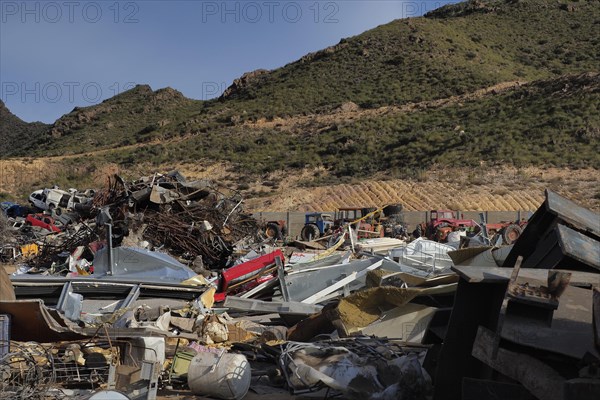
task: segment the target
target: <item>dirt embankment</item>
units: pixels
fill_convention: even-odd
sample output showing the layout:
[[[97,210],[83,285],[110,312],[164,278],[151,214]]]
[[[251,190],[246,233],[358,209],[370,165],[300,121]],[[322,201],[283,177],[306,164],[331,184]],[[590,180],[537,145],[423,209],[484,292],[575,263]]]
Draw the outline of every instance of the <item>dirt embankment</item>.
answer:
[[[43,185],[49,185],[49,181],[56,172],[58,165],[51,162],[47,159],[8,159],[6,160],[0,160],[0,192],[12,195],[16,195],[21,192],[23,188],[29,187],[32,184],[39,182]]]
[[[493,211],[536,210],[543,200],[545,189],[553,190],[588,208],[600,211],[600,171],[592,169],[578,170],[528,168],[524,169],[505,168],[502,172],[492,168],[486,172],[472,171],[457,168],[443,170],[423,171],[418,179],[373,179],[347,184],[308,188],[298,188],[291,185],[265,197],[247,200],[247,206],[256,211],[285,211],[289,210],[308,211],[314,210],[329,211],[341,207],[368,206],[378,206],[391,203],[400,203],[408,210],[420,211],[441,208],[475,211]]]
[[[504,211],[521,210],[535,210],[544,199],[544,189],[551,189],[591,209],[600,210],[600,171],[593,169],[572,170],[555,168],[507,168],[484,167],[476,170],[457,168],[421,171],[416,178],[392,179],[382,176],[350,183],[310,187],[301,187],[299,183],[308,181],[315,171],[301,171],[297,173],[265,177],[249,183],[249,187],[244,193],[246,200],[246,208],[251,211],[331,211],[341,207],[368,206],[379,206],[392,203],[400,203],[408,210],[420,211],[439,208],[470,210]],[[0,160],[0,193],[23,197],[28,190],[49,186],[57,182],[57,178],[67,179],[69,174],[85,174],[85,171],[65,171],[63,163],[57,158],[19,159]],[[224,164],[208,164],[176,164],[160,167],[136,166],[135,170],[119,171],[116,165],[106,164],[93,171],[87,182],[97,187],[101,186],[108,175],[118,173],[135,177],[154,172],[177,169],[190,179],[209,178],[235,189],[237,179]],[[278,184],[265,186],[265,182],[274,182]]]

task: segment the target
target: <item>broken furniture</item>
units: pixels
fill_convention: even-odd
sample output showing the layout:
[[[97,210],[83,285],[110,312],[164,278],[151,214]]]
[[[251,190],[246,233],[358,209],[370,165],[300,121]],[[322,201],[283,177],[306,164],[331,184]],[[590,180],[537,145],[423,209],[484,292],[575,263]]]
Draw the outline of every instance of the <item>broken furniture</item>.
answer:
[[[434,399],[460,399],[463,394],[475,392],[482,381],[492,380],[497,391],[510,391],[508,398],[520,398],[523,388],[539,398],[564,399],[589,398],[586,393],[598,393],[598,381],[593,379],[584,382],[574,379],[586,358],[600,360],[600,355],[594,345],[592,306],[593,302],[591,290],[568,285],[564,289],[550,326],[526,315],[516,315],[505,310],[501,315],[503,297],[513,274],[512,269],[469,266],[458,266],[453,268],[461,277],[449,323],[438,358],[432,353],[435,376],[434,382],[435,390]],[[557,270],[529,269],[520,268],[517,283],[529,282],[531,286],[540,286],[547,282],[549,272],[553,274]],[[507,386],[497,383],[493,369],[517,381],[521,386]],[[586,275],[592,278],[587,285],[597,282],[599,274],[589,274],[574,271],[573,276],[577,282],[585,281]],[[492,398],[489,392],[478,392],[481,399]],[[489,332],[485,340],[479,332]],[[532,370],[530,377],[520,374]],[[578,393],[581,397],[574,396],[567,393]],[[544,393],[551,393],[552,397],[545,397]],[[540,381],[536,376],[544,376]]]
[[[500,276],[487,273],[485,268],[467,267],[452,267],[460,277],[448,326],[434,371],[429,371],[434,377],[434,400],[461,400],[462,381],[464,377],[477,378],[483,378],[489,376],[490,370],[486,365],[471,356],[471,351],[479,326],[483,326],[493,331],[497,329],[499,315],[509,281],[508,277]]]
[[[512,248],[503,265],[510,268],[514,265],[518,256],[523,256],[523,268],[542,268],[547,269],[558,268],[590,272],[600,272],[600,214],[584,208],[552,191],[546,190],[546,199],[530,219],[526,227]]]

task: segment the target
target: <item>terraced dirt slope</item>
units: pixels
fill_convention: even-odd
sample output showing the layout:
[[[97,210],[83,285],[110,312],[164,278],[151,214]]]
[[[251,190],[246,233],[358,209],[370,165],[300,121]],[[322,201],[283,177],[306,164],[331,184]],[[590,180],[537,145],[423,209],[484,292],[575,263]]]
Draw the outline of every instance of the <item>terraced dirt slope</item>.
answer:
[[[247,201],[249,208],[259,211],[285,211],[289,210],[310,211],[318,210],[331,211],[341,207],[370,206],[380,206],[385,204],[400,203],[408,211],[421,211],[441,208],[470,211],[493,211],[536,210],[544,199],[544,189],[551,189],[589,208],[600,211],[600,174],[596,169],[570,170],[552,168],[544,169],[532,168],[518,169],[510,168],[502,169],[483,167],[477,170],[450,169],[422,172],[419,179],[367,180],[354,183],[312,188],[283,188],[275,194]]]

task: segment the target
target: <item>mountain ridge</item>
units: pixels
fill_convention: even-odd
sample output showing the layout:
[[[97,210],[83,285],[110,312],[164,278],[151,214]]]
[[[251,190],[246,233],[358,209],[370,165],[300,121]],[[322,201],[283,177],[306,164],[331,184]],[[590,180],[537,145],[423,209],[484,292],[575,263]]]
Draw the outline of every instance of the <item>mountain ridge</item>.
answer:
[[[511,0],[503,1],[473,1],[444,6],[421,17],[395,20],[271,70],[258,70],[241,75],[217,99],[205,101],[190,99],[170,87],[154,91],[143,84],[94,106],[76,108],[45,129],[30,146],[11,148],[11,153],[0,151],[0,156],[71,156],[64,162],[98,171],[107,163],[131,172],[142,164],[153,170],[185,165],[220,166],[228,172],[223,177],[251,197],[275,193],[284,179],[280,171],[304,176],[295,183],[308,188],[377,177],[391,179],[417,179],[422,172],[435,167],[476,167],[482,164],[517,167],[600,168],[600,96],[597,60],[600,56],[600,38],[593,34],[600,25],[600,2],[592,0],[563,4],[548,0]],[[254,183],[262,179],[272,183],[268,188]],[[68,178],[83,179],[77,172]]]
[[[26,122],[22,120],[8,109],[3,101],[0,99],[0,138],[3,138],[0,142],[0,157],[7,154],[23,152],[29,142],[39,140],[43,134],[51,125],[40,122]]]

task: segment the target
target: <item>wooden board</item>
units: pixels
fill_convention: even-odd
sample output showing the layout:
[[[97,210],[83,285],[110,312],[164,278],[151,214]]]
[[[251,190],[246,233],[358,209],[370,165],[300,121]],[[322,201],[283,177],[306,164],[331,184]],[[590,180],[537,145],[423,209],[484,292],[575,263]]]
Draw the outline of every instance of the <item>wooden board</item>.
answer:
[[[8,275],[4,268],[0,268],[0,300],[11,301],[16,299],[14,288]]]
[[[559,224],[556,229],[558,234],[559,242],[562,250],[564,254],[578,261],[596,269],[600,270],[600,242],[571,229],[563,225]]]
[[[510,279],[513,269],[511,268],[473,266],[472,266],[455,266],[451,269],[469,282],[491,282],[502,281]],[[556,269],[558,271],[571,273],[570,285],[575,286],[600,286],[600,274],[587,272],[572,271],[568,270]],[[548,277],[548,269],[526,268],[521,268],[519,272],[519,278],[534,280],[545,283]]]
[[[504,320],[502,331],[502,338],[521,345],[542,350],[562,354],[579,360],[587,351],[599,357],[594,345],[592,325],[592,294],[590,290],[569,286],[560,298],[558,308],[554,313],[551,326],[543,326],[534,320],[520,317],[507,315]]]
[[[596,286],[593,293],[593,320],[594,340],[596,349],[600,354],[600,291]]]
[[[497,342],[496,335],[490,330],[480,327],[473,348],[472,355],[479,360],[483,362],[502,374],[519,382],[528,390],[539,399],[552,400],[562,400],[562,396],[565,379],[549,366],[534,358],[525,354],[509,351],[499,347],[494,358],[495,343]]]

